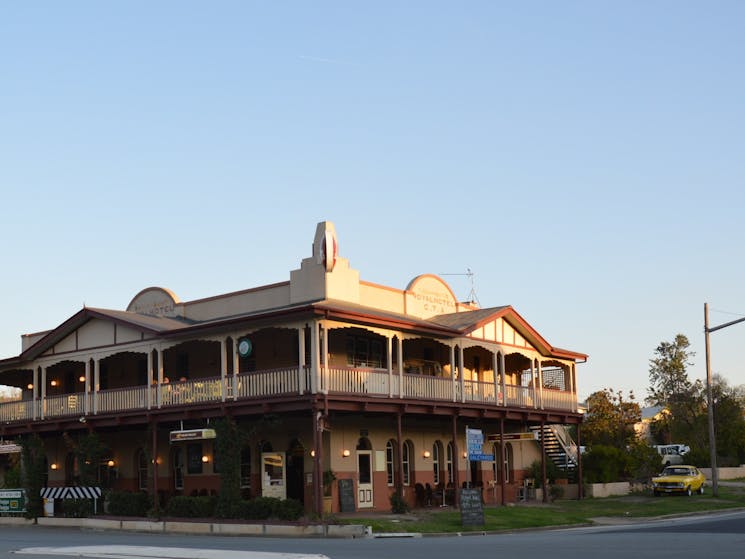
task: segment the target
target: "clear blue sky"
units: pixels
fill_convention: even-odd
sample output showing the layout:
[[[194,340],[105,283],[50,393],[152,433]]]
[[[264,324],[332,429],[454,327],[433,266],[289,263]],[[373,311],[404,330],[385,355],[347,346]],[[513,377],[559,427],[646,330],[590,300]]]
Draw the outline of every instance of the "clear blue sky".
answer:
[[[316,222],[329,219],[336,224],[341,252],[366,280],[402,288],[417,274],[473,271],[481,306],[512,305],[554,345],[590,354],[590,360],[579,368],[581,397],[606,386],[646,395],[649,361],[658,343],[686,333],[697,353],[691,375],[704,377],[703,302],[710,302],[713,325],[745,315],[744,211],[745,205],[745,3],[740,1],[508,2],[172,2],[4,2],[0,7],[0,240],[1,246],[0,357],[18,355],[21,334],[55,327],[86,305],[122,309],[141,288],[160,284],[187,300],[284,280],[309,252]],[[737,353],[745,338],[744,324],[713,334],[713,368],[735,384],[745,384],[745,366]],[[471,288],[465,276],[446,277],[464,299]]]

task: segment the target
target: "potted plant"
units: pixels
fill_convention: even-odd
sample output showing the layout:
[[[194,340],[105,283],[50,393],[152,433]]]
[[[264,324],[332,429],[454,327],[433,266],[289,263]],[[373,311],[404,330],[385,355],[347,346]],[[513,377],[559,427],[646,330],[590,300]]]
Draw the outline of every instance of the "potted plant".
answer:
[[[330,469],[323,472],[323,489],[324,499],[323,508],[324,514],[329,514],[332,512],[333,492],[333,483],[336,479],[335,473]]]

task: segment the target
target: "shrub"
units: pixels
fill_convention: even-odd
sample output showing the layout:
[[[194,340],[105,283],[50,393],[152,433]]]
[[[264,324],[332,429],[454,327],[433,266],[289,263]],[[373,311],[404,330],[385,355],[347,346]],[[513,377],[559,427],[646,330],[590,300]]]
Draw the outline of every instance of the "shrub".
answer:
[[[390,495],[391,510],[393,514],[403,514],[408,512],[409,508],[403,496],[400,492],[397,491]]]
[[[207,496],[176,496],[170,499],[166,508],[166,516],[186,518],[206,518],[213,517],[215,513],[216,498]]]
[[[8,488],[13,488],[13,489],[22,487],[22,477],[21,472],[20,463],[13,464],[6,472],[4,478],[4,483],[3,487]]]
[[[547,456],[546,459],[546,477],[549,484],[553,484],[558,477],[566,477],[566,473],[562,472],[551,458]],[[529,467],[527,471],[527,478],[534,478],[534,484],[536,488],[540,488],[542,485],[542,469],[541,460],[535,460]]]
[[[692,449],[685,458],[685,462],[692,465],[699,467],[710,467],[711,463],[710,457],[710,453],[708,449]],[[722,465],[721,461],[718,460],[719,464],[720,468]]]
[[[279,501],[279,499],[271,497],[258,497],[254,499],[246,502],[247,504],[242,512],[242,518],[253,520],[264,520],[272,517]]]
[[[556,501],[554,500],[561,499],[564,495],[564,488],[560,485],[551,485],[549,489],[549,495],[551,502]]]
[[[645,482],[649,482],[652,477],[658,474],[661,469],[661,463],[660,456],[655,448],[641,441],[637,441],[629,445],[627,460],[628,474],[632,481]]]
[[[108,497],[108,513],[115,516],[145,517],[151,505],[149,494],[142,492],[133,493],[129,492],[111,492]]]
[[[67,518],[86,518],[93,515],[93,499],[64,499],[62,502],[62,515]]]
[[[215,508],[215,516],[218,518],[227,518],[229,519],[244,518],[243,512],[245,508],[243,504],[247,502],[240,499],[234,499],[218,498]]]
[[[608,483],[618,481],[622,479],[626,470],[627,460],[626,455],[620,450],[614,447],[602,445],[595,445],[582,457],[585,481],[591,483]]]
[[[285,500],[280,500],[277,504],[275,512],[276,517],[281,520],[287,520],[292,521],[297,520],[303,516],[304,510],[302,503],[293,499],[287,499]]]

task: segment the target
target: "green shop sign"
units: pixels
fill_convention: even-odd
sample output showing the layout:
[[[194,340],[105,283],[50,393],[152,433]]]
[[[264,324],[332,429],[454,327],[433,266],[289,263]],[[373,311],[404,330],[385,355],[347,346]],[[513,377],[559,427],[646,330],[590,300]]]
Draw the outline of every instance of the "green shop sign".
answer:
[[[0,490],[0,513],[22,513],[26,512],[25,497],[25,490],[21,489],[7,489],[3,490]]]

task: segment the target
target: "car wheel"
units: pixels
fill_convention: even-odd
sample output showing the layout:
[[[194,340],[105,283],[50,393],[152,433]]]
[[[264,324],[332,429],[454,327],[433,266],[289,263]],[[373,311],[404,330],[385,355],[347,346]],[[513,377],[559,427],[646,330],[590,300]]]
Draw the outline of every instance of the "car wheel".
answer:
[[[692,496],[692,490],[690,486],[688,486],[686,490],[686,493],[688,497]]]
[[[704,485],[702,484],[699,489],[698,491],[699,495],[703,495],[704,493]]]

